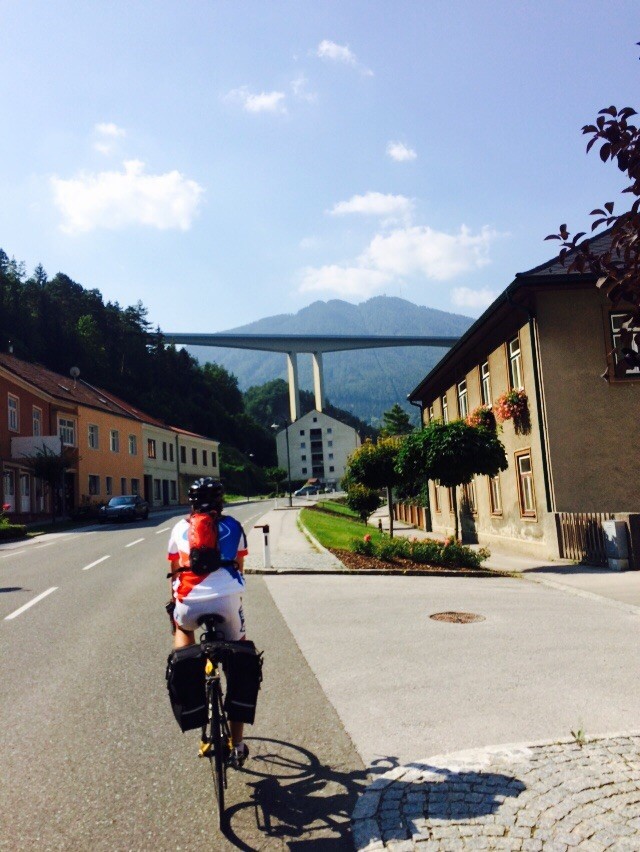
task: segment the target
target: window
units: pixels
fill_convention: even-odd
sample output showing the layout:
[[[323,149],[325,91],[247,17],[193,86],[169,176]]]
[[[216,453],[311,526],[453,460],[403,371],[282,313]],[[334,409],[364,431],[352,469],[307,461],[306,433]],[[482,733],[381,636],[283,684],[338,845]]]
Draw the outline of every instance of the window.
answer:
[[[301,455],[301,461],[306,461],[307,459],[307,458],[306,454],[302,454],[304,455]]]
[[[434,411],[434,406],[430,405],[428,409],[428,423],[432,422],[435,418]]]
[[[482,404],[488,406],[492,404],[491,385],[489,367],[488,361],[485,361],[481,366],[480,370],[481,396]]]
[[[108,496],[112,495],[113,491],[113,478],[110,476],[106,476],[105,482],[106,490],[106,495]]]
[[[213,451],[211,451],[211,466],[215,468],[216,466],[217,468],[217,453]]]
[[[10,431],[19,431],[19,402],[18,398],[10,394],[8,396],[8,427]]]
[[[159,501],[161,498],[161,481],[158,479],[153,479],[153,492],[155,501]]]
[[[202,462],[203,466],[207,467],[207,451],[203,449],[202,452]]]
[[[330,447],[334,446],[333,445],[333,441],[332,440],[328,440],[327,442],[327,446]]]
[[[317,422],[317,417],[313,417],[313,421],[314,423]]]
[[[96,475],[89,475],[88,480],[89,495],[94,496],[100,494],[100,477]]]
[[[510,389],[520,389],[524,387],[523,381],[520,342],[518,336],[508,342],[509,370]]]
[[[88,444],[89,448],[98,450],[99,446],[99,427],[95,424],[88,424]]]
[[[127,492],[127,482],[126,478],[122,477],[120,482],[121,494],[126,496]]]
[[[135,456],[137,455],[137,435],[129,435],[128,439],[129,453],[130,455]]]
[[[305,430],[303,429],[301,430],[300,431],[300,435],[303,436],[305,435]]]
[[[131,494],[134,495],[138,495],[139,493],[139,479],[135,478],[131,478]]]
[[[518,487],[520,507],[520,512],[523,517],[536,517],[534,486],[530,451],[516,454],[516,466],[518,481]]]
[[[147,455],[149,459],[156,459],[156,443],[155,439],[147,439]]]
[[[186,447],[184,446],[180,446],[180,461],[181,463],[186,464]]]
[[[305,476],[307,473],[307,467],[302,467],[302,472]]]
[[[163,441],[162,444],[162,459],[163,461],[167,461],[167,443]]]
[[[449,487],[447,489],[448,504],[449,506],[449,511],[452,515],[454,512],[454,501],[453,488]]]
[[[441,398],[442,414],[442,418],[444,423],[449,423],[448,408],[448,404],[446,395]]]
[[[62,441],[63,445],[70,446],[75,446],[76,441],[75,436],[75,421],[70,419],[63,418],[59,418],[59,435]]]
[[[177,490],[176,481],[171,479],[170,484],[170,496],[171,500],[177,500]]]
[[[326,429],[327,434],[332,434],[332,428],[330,427]]]
[[[610,324],[614,351],[613,356],[615,360],[615,375],[621,377],[636,377],[640,376],[640,367],[630,367],[620,360],[620,354],[617,350],[623,345],[620,337],[626,332],[627,339],[623,342],[625,346],[636,352],[640,352],[640,325],[629,323],[629,328],[625,328],[624,325],[629,322],[630,315],[623,313],[612,313],[610,316]]]
[[[335,472],[334,466],[330,466],[329,469],[330,472]]]
[[[436,512],[440,513],[441,511],[439,488],[438,484],[434,482],[434,508]]]
[[[33,436],[42,436],[42,410],[38,407],[34,406],[32,412],[32,420]]]
[[[306,442],[301,442],[300,447],[301,449],[305,449],[306,447]]]
[[[328,458],[329,460],[333,460],[334,456],[333,453],[328,453]]]
[[[110,430],[110,448],[111,452],[117,453],[120,451],[119,436],[119,430]]]
[[[169,443],[169,461],[172,462],[174,461],[174,447],[173,443]]]
[[[197,465],[197,450],[196,448],[192,448],[191,453],[191,457],[192,465]]]
[[[502,514],[501,490],[500,485],[500,478],[498,474],[496,476],[489,479],[490,493],[490,498],[491,514],[496,515]]]
[[[477,515],[477,507],[475,483],[473,480],[471,482],[464,485],[463,491],[463,495],[466,505],[467,510],[473,515]]]
[[[467,391],[466,380],[462,380],[457,386],[459,418],[464,419],[468,413],[468,406]]]

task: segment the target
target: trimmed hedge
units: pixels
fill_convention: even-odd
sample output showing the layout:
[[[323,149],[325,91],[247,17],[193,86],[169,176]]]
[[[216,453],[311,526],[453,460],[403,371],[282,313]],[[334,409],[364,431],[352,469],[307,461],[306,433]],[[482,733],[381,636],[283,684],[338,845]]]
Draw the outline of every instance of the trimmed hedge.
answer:
[[[26,535],[26,526],[21,524],[0,524],[0,541],[22,538]]]
[[[352,550],[361,555],[376,557],[384,561],[389,562],[399,559],[409,560],[415,563],[454,568],[480,568],[482,563],[490,554],[487,548],[482,548],[476,551],[469,547],[461,544],[451,537],[444,542],[429,539],[423,540],[409,539],[402,537],[390,538],[385,536],[382,540],[376,542],[374,539],[356,539],[352,541]]]

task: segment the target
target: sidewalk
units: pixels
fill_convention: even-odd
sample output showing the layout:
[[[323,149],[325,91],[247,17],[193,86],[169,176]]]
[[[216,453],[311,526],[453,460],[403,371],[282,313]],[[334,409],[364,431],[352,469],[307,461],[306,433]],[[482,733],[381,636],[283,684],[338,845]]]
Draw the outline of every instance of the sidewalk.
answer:
[[[488,566],[522,573],[523,578],[549,587],[550,597],[502,576],[489,588],[484,580],[442,580],[430,583],[430,578],[363,577],[355,589],[352,574],[341,576],[340,565],[332,555],[312,543],[298,527],[298,510],[283,507],[266,513],[259,523],[269,523],[273,567],[268,587],[317,677],[353,738],[353,702],[360,700],[369,708],[366,719],[356,712],[358,725],[384,727],[388,707],[378,722],[376,655],[367,644],[367,638],[386,615],[399,627],[389,652],[399,663],[430,648],[430,676],[443,685],[442,701],[466,714],[480,713],[478,724],[468,724],[480,748],[420,759],[410,756],[382,775],[370,760],[372,781],[360,798],[352,816],[354,847],[365,852],[476,849],[546,852],[571,850],[640,849],[640,733],[606,726],[597,738],[565,737],[580,704],[563,716],[557,704],[562,695],[554,691],[563,682],[569,693],[588,683],[588,692],[622,696],[619,665],[608,682],[597,684],[623,635],[632,642],[640,609],[640,576],[633,572],[617,573],[566,563],[543,563],[494,551]],[[491,688],[490,677],[509,688],[495,691],[496,712],[505,712],[527,682],[548,698],[550,729],[562,729],[565,739],[491,746],[493,729],[504,729],[483,713],[479,695]],[[457,666],[474,651],[464,648],[464,635],[430,633],[414,615],[459,600],[489,616],[472,640],[485,660],[499,642],[501,666],[486,672],[478,659],[471,674],[459,667],[454,680],[440,681],[447,669],[444,657],[458,658]],[[417,671],[400,672],[408,695],[396,693],[391,725],[409,730],[408,725],[443,726],[428,704],[430,690],[423,692]],[[262,532],[251,531],[248,570],[262,574]],[[348,661],[342,666],[327,660],[325,629],[335,642],[351,648]],[[635,672],[628,669],[627,707],[636,706]],[[535,672],[520,671],[517,664],[507,664],[512,654],[537,666]],[[423,537],[425,533],[398,522],[396,534]],[[325,573],[330,577],[276,579],[278,574]],[[517,627],[525,631],[519,643],[504,643]],[[402,624],[410,631],[404,654],[396,646],[404,634]],[[584,599],[568,605],[555,589]],[[601,662],[590,666],[594,646],[599,648]],[[458,701],[444,698],[455,687]],[[612,614],[611,607],[625,609],[625,614]],[[519,729],[535,729],[533,719]],[[344,692],[348,681],[356,694]],[[564,639],[556,645],[553,630]],[[520,657],[519,644],[529,649]],[[404,612],[396,613],[400,601]]]
[[[485,568],[521,573],[525,579],[537,582],[577,594],[601,597],[616,601],[626,606],[637,608],[640,615],[640,571],[617,572],[604,568],[586,566],[567,560],[540,560],[503,551],[491,544],[489,548],[491,555],[483,564]],[[402,521],[394,520],[394,535],[421,539],[430,538],[440,538],[437,534],[429,533],[411,526]],[[369,524],[377,528],[381,519],[384,531],[389,529],[388,511],[385,505],[371,516]],[[478,545],[470,545],[476,549]]]

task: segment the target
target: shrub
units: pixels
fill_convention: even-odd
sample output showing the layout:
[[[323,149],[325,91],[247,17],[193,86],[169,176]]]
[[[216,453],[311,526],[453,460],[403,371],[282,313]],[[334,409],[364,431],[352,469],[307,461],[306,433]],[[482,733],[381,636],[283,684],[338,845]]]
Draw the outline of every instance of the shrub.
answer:
[[[362,555],[370,556],[374,555],[375,547],[374,542],[370,539],[354,539],[351,544],[351,550],[356,553]]]
[[[420,541],[416,539],[407,539],[403,537],[391,539],[386,536],[378,541],[357,539],[352,542],[352,550],[361,555],[376,557],[386,562],[391,562],[397,559],[405,559],[415,563],[452,568],[479,568],[484,560],[491,554],[484,548],[475,550],[456,541],[454,537],[450,537],[444,542],[428,539]]]
[[[381,504],[381,500],[379,494],[375,491],[363,485],[356,484],[350,486],[346,498],[346,503],[349,508],[360,517],[361,520],[366,524],[369,517]]]
[[[26,535],[26,526],[21,524],[13,524],[3,522],[0,526],[0,540],[7,540],[21,538]]]

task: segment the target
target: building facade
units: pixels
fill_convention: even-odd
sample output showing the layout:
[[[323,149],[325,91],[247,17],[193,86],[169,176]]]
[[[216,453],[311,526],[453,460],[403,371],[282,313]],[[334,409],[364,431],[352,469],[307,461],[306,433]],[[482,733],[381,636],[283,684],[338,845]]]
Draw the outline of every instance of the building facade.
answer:
[[[178,493],[179,502],[187,503],[188,489],[195,479],[207,476],[220,479],[219,442],[201,435],[177,428],[172,426],[176,450]]]
[[[462,490],[462,531],[467,539],[509,547],[544,558],[564,555],[562,525],[587,514],[593,527],[600,522],[595,516],[630,515],[640,511],[640,454],[624,447],[624,436],[635,434],[640,407],[640,368],[628,369],[616,354],[617,333],[628,314],[623,305],[615,308],[597,290],[594,276],[572,273],[554,260],[519,275],[408,397],[421,406],[422,420],[465,418],[479,406],[493,406],[507,390],[525,391],[531,428],[517,431],[513,420],[504,421],[500,434],[510,467],[492,479],[480,476]],[[429,483],[431,520],[434,531],[448,534],[454,530],[451,493],[434,482]],[[640,339],[638,328],[634,344],[637,350]]]
[[[312,410],[288,426],[289,457],[291,480],[297,481],[315,478],[336,486],[345,474],[348,457],[361,443],[357,430],[318,410]],[[278,466],[287,471],[287,436],[284,428],[276,434]]]

